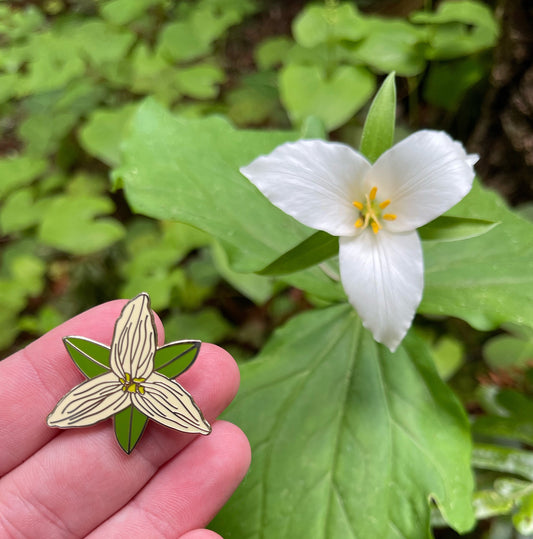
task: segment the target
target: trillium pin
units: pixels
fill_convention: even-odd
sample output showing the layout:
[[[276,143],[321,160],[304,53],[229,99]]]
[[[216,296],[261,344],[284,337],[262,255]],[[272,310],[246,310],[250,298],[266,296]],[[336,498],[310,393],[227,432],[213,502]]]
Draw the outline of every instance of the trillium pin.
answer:
[[[148,294],[141,293],[126,304],[116,322],[110,347],[82,337],[64,337],[64,343],[71,357],[79,369],[89,379],[74,388],[60,400],[47,419],[47,424],[51,427],[65,428],[90,426],[113,416],[116,438],[125,453],[131,452],[140,438],[149,418],[167,427],[184,432],[208,435],[212,429],[191,396],[174,378],[182,373],[192,365],[198,354],[202,342],[195,340],[180,340],[157,348],[157,334]]]

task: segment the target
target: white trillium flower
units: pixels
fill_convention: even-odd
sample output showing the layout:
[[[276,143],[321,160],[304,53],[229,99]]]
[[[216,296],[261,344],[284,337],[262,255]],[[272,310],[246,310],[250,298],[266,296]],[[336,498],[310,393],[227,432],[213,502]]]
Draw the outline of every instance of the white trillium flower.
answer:
[[[423,258],[421,244],[416,229],[436,218],[460,201],[471,190],[474,174],[473,166],[478,159],[478,155],[468,155],[461,144],[453,140],[444,132],[424,130],[413,134],[383,153],[373,165],[362,155],[347,145],[319,140],[305,140],[281,145],[268,155],[261,156],[240,170],[273,204],[305,225],[339,237],[339,254],[341,281],[351,303],[376,340],[384,344],[392,351],[396,349],[409,328],[422,297],[423,285]]]
[[[154,358],[156,350],[156,334],[150,309],[148,294],[143,293],[127,303],[116,323],[110,351],[110,371],[87,381],[77,386],[62,399],[48,417],[47,422],[49,426],[66,428],[90,426],[114,415],[132,405],[151,419],[170,428],[184,432],[210,434],[211,428],[192,398],[178,383],[154,371]]]

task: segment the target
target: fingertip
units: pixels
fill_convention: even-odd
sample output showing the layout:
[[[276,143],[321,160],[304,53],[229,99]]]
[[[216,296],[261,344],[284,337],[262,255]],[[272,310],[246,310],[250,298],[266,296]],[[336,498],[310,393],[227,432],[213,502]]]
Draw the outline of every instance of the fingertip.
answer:
[[[210,530],[204,529],[195,529],[197,530],[192,530],[186,533],[179,538],[181,539],[224,539],[219,534]]]
[[[217,444],[220,447],[224,446],[228,448],[229,457],[229,461],[235,463],[237,467],[236,474],[239,483],[246,474],[250,466],[252,455],[250,443],[245,433],[236,425],[230,422],[223,420],[217,420],[216,425]]]

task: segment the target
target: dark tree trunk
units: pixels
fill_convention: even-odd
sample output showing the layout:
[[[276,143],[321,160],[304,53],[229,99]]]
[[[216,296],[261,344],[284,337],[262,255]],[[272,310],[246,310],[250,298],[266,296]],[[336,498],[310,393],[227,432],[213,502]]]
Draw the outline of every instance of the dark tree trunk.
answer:
[[[498,10],[502,25],[502,33],[495,54],[495,59],[491,77],[491,87],[480,118],[469,145],[470,149],[480,154],[480,160],[477,169],[486,184],[495,188],[513,204],[533,200],[533,2],[529,0],[501,0]]]

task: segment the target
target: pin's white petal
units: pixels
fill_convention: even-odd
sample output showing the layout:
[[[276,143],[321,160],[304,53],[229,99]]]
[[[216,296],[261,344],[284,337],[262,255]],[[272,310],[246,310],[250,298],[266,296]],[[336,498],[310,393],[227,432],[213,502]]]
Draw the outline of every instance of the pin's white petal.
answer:
[[[382,229],[377,235],[368,229],[355,238],[341,238],[339,255],[341,280],[350,302],[356,309],[365,327],[371,331],[375,339],[394,351],[402,340],[410,326],[417,308],[421,300],[423,287],[423,262],[421,244],[416,232],[392,234]]]
[[[143,292],[127,303],[116,323],[111,347],[110,360],[111,369],[120,377],[124,378],[126,373],[130,374],[132,378],[146,378],[152,373],[154,356],[156,349],[156,336],[150,306],[149,296]]]
[[[108,418],[126,408],[131,403],[129,395],[122,391],[122,385],[115,374],[111,372],[92,379],[76,387],[65,396],[57,405],[47,419],[48,425],[52,427],[82,427],[92,425]]]
[[[260,157],[240,170],[273,204],[305,225],[339,236],[356,234],[353,225],[358,215],[351,202],[362,197],[361,185],[364,176],[371,166],[364,157],[348,146],[319,140],[303,140],[298,142],[282,144],[268,155]]]
[[[154,372],[143,384],[144,394],[136,393],[132,395],[133,405],[151,419],[170,428],[184,432],[208,434],[212,431],[209,423],[204,419],[200,410],[190,395],[176,382]]]
[[[377,186],[377,199],[382,200],[391,200],[386,212],[396,215],[396,219],[387,224],[387,229],[394,232],[414,230],[439,216],[457,203],[470,191],[475,174],[473,166],[478,159],[477,155],[467,154],[463,146],[443,132],[437,131],[423,130],[409,136],[382,154],[365,177],[365,186],[369,191],[372,187]]]

